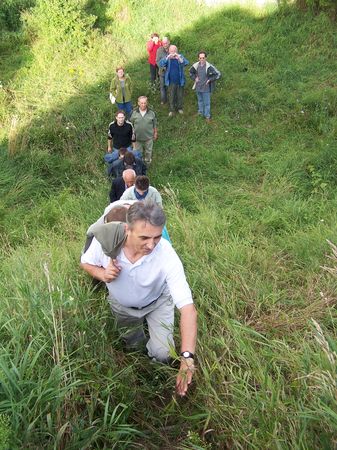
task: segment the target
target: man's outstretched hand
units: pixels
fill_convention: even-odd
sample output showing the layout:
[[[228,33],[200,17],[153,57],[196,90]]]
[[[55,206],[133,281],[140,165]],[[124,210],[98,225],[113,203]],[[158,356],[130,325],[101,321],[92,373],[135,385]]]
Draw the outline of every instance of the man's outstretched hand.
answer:
[[[194,361],[193,358],[182,358],[179,371],[177,376],[176,383],[176,390],[179,396],[185,396],[187,392],[189,385],[191,384],[193,375],[195,371]]]

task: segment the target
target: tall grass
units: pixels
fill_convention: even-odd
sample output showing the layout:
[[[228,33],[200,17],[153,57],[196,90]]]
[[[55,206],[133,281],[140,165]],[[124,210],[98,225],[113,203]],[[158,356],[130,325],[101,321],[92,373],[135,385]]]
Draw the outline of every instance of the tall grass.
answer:
[[[336,49],[335,28],[326,15],[304,15],[290,9],[258,12],[235,8],[211,10],[196,2],[179,0],[158,6],[158,2],[106,1],[89,2],[70,0],[65,11],[60,0],[40,0],[22,15],[23,30],[2,36],[4,79],[0,94],[1,140],[0,219],[2,260],[0,286],[0,448],[174,448],[179,449],[242,448],[334,448],[336,425],[336,249],[325,240],[336,244],[336,97],[334,88]],[[134,99],[145,92],[159,115],[159,136],[150,173],[151,183],[162,191],[172,241],[184,263],[199,313],[198,369],[189,396],[181,401],[174,395],[175,368],[154,365],[142,354],[124,352],[103,291],[96,291],[77,267],[86,227],[98,217],[108,201],[108,185],[101,160],[105,150],[107,125],[113,112],[106,95],[116,65],[124,63],[135,84]],[[185,116],[167,120],[167,110],[159,105],[158,93],[150,92],[144,42],[152,31],[168,34],[192,63],[200,46],[208,51],[210,60],[223,72],[212,100],[213,120],[210,126],[193,117],[197,101],[188,81],[185,94]],[[11,42],[18,53],[16,60],[9,51]]]

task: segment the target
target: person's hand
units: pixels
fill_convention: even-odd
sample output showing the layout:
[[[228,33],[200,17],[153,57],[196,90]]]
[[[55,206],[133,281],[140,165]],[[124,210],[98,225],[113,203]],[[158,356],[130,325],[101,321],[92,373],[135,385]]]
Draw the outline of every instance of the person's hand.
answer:
[[[177,376],[176,383],[176,390],[179,396],[185,396],[187,392],[188,388],[192,381],[192,379],[195,369],[194,362],[193,358],[182,358],[179,371]]]
[[[199,82],[199,77],[197,76],[196,75],[195,82]]]
[[[108,283],[116,279],[118,276],[121,270],[121,268],[118,264],[116,259],[111,259],[111,257],[108,265],[105,269],[104,274],[104,282]]]
[[[158,134],[156,131],[153,136],[153,140],[156,141],[158,138]]]
[[[109,153],[111,153],[112,152],[112,148],[108,148],[107,151]]]

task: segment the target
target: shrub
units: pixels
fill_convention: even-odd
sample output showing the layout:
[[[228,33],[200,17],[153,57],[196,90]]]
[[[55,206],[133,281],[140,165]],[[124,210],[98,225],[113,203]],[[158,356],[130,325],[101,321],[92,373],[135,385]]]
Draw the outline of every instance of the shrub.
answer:
[[[21,24],[20,16],[22,11],[33,6],[35,4],[35,0],[3,0],[0,4],[0,30],[14,31],[18,30]]]
[[[96,18],[83,12],[84,0],[38,0],[31,14],[25,15],[26,30],[29,34],[36,35],[48,43],[53,47],[59,47],[60,44],[64,44],[70,48],[77,51],[81,48],[84,50],[88,41],[88,33],[91,30]]]

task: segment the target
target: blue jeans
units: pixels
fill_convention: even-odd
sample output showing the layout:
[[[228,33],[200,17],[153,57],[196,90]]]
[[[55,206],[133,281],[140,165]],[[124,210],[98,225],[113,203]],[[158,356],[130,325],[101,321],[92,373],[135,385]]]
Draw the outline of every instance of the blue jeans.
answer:
[[[121,110],[125,111],[126,115],[126,118],[129,119],[131,115],[132,111],[132,105],[131,101],[127,102],[121,103],[116,102],[116,104],[119,110]]]
[[[206,118],[210,118],[210,105],[211,93],[209,92],[198,92],[197,90],[196,95],[197,93],[198,107],[198,113]]]

